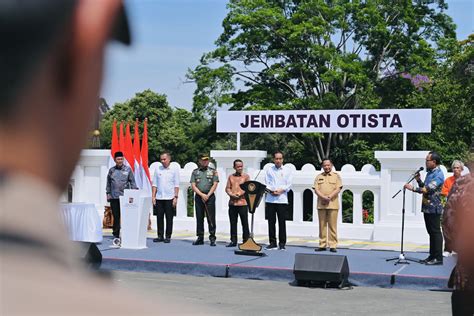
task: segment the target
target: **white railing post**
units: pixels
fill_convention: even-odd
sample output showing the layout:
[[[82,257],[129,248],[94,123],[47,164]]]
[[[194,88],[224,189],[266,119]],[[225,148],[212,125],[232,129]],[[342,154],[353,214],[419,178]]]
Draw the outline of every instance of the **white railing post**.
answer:
[[[355,225],[359,225],[363,223],[362,214],[362,190],[353,188],[352,190],[353,194],[353,224]]]
[[[375,156],[381,162],[381,171],[376,171],[372,165],[365,165],[359,172],[351,165],[342,166],[338,172],[342,178],[343,190],[350,190],[353,194],[353,223],[344,223],[338,227],[339,239],[350,238],[365,240],[398,241],[401,222],[401,197],[392,200],[392,195],[401,188],[411,172],[423,165],[426,152],[376,152]],[[105,202],[105,186],[110,150],[84,150],[71,178],[73,185],[73,202],[95,203],[102,215]],[[253,179],[258,174],[258,181],[264,183],[265,170],[260,171],[260,162],[267,156],[265,151],[211,151],[211,156],[215,158],[219,172],[220,182],[216,195],[217,226],[218,232],[228,232],[227,197],[224,191],[227,176],[232,171],[232,161],[237,158],[243,159],[246,169]],[[303,219],[304,190],[313,186],[315,175],[322,171],[309,164],[305,165],[298,171],[290,162],[293,173],[293,221],[288,223],[288,236],[299,236],[316,237],[318,232],[317,195],[313,195],[312,221],[306,223]],[[198,166],[191,162],[182,167],[173,162],[180,171],[180,190],[178,201],[176,219],[174,227],[175,231],[186,230],[195,231],[195,219],[187,216],[188,187],[192,171]],[[405,227],[405,240],[411,242],[428,242],[422,216],[420,212],[421,196],[407,192]],[[363,224],[363,195],[364,191],[372,191],[374,198],[374,224]],[[267,235],[268,227],[265,217],[265,204],[264,199],[255,214],[254,231],[256,235]],[[342,224],[342,191],[339,196],[340,210],[337,221]],[[153,163],[150,167],[151,175],[160,163]],[[443,169],[446,176],[450,175]]]
[[[303,223],[303,192],[304,192],[303,188],[299,186],[295,186],[293,189],[293,223],[295,224],[299,224]]]

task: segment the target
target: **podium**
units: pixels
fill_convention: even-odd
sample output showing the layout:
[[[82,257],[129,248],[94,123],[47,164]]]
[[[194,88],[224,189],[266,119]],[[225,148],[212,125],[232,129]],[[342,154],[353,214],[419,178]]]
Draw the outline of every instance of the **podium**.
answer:
[[[143,190],[130,190],[126,189],[123,196],[120,197],[121,217],[121,248],[132,249],[142,249],[147,248],[146,243],[148,219],[148,215],[152,205],[151,197]]]
[[[243,243],[239,245],[239,250],[235,250],[234,253],[239,255],[260,256],[265,256],[265,253],[261,252],[262,246],[256,243],[253,237],[254,237],[253,229],[254,225],[254,214],[266,190],[266,186],[261,183],[257,181],[247,181],[240,185],[241,189],[245,192],[244,194],[247,204],[248,211],[251,215],[251,226],[250,235],[248,239]]]

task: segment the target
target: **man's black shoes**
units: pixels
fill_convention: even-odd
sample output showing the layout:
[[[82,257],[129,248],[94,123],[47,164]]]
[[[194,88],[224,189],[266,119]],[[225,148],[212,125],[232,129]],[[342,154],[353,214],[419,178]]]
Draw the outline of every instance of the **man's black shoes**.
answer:
[[[419,261],[419,263],[423,264],[427,264],[425,263],[434,259],[433,258],[429,256],[429,257],[426,258]]]
[[[326,251],[326,248],[324,247],[318,247],[320,248],[316,248],[315,251],[317,252]]]
[[[426,265],[443,265],[443,260],[440,260],[435,258],[435,259],[430,260],[425,262]]]
[[[192,244],[193,245],[204,245],[204,240],[201,238],[199,238],[195,240]]]
[[[216,246],[216,242],[213,240],[210,241],[210,246],[212,247]]]
[[[163,242],[166,240],[162,237],[157,237],[159,238],[155,238],[154,237],[153,242]]]
[[[228,247],[236,247],[237,245],[237,243],[235,242],[231,242],[227,245],[225,246]]]
[[[165,240],[164,238],[164,243],[170,243],[170,238],[166,238]]]
[[[335,248],[330,248],[330,252],[336,253],[337,251],[337,249]]]
[[[266,249],[264,250],[274,250],[278,249],[278,246],[275,244],[270,244],[264,248]]]

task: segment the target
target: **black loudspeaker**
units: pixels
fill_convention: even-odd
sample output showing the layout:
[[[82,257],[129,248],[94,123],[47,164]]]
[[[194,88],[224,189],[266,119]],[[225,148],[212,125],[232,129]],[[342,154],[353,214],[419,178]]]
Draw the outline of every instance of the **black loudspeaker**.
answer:
[[[86,267],[92,269],[97,270],[100,268],[102,261],[102,255],[95,243],[85,242],[74,242],[79,246],[80,252],[80,257],[84,264],[85,263]]]
[[[298,285],[301,285],[305,283],[320,283],[325,285],[332,284],[342,287],[348,283],[349,271],[347,256],[341,255],[306,254],[298,253],[295,256],[294,271],[295,279]]]

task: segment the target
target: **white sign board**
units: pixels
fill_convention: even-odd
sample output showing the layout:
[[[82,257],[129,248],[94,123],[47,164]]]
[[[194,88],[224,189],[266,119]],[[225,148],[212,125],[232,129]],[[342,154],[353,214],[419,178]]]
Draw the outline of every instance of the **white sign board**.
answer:
[[[217,132],[260,133],[270,132],[277,133],[334,133],[427,133],[431,132],[431,109],[388,109],[384,110],[303,110],[281,111],[217,111]]]

